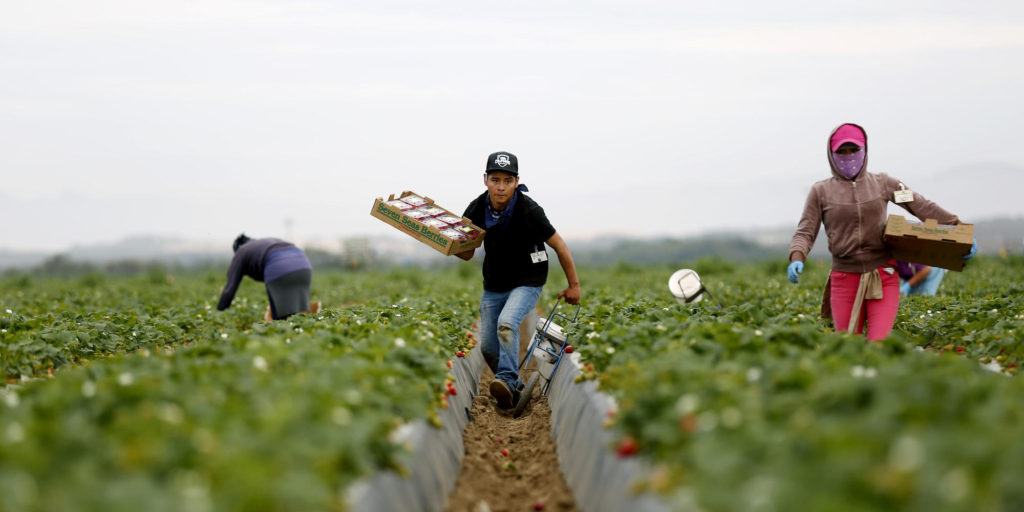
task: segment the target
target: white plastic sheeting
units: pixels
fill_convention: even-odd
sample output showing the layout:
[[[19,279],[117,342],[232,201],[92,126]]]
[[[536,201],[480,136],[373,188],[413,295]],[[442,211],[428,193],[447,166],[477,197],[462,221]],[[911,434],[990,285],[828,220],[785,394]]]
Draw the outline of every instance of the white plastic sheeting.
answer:
[[[634,481],[649,474],[650,468],[641,457],[619,458],[611,448],[614,439],[611,431],[604,428],[603,421],[616,405],[611,397],[596,390],[598,384],[592,380],[576,384],[574,378],[581,373],[578,353],[565,355],[552,380],[548,397],[551,414],[552,437],[556,442],[560,469],[574,495],[578,507],[585,512],[619,511],[664,512],[671,510],[667,502],[652,494],[634,494],[630,489]],[[457,395],[449,397],[449,409],[441,411],[442,429],[433,428],[424,421],[415,422],[401,429],[400,436],[414,450],[402,461],[409,474],[408,478],[386,470],[347,488],[347,502],[354,512],[409,511],[439,511],[444,509],[460,472],[464,452],[463,435],[484,365],[482,354],[478,346],[465,358],[457,358],[450,373],[455,376]],[[552,365],[539,358],[535,358],[542,375],[551,375]],[[533,313],[521,328],[533,334],[538,318]]]
[[[614,438],[611,431],[603,427],[603,423],[609,411],[615,410],[614,400],[606,394],[597,391],[597,381],[574,382],[575,377],[581,373],[578,354],[574,353],[563,359],[552,379],[548,400],[551,411],[552,435],[556,443],[560,468],[580,509],[588,512],[615,511],[667,512],[671,509],[667,502],[652,494],[634,494],[630,489],[634,481],[649,474],[651,468],[640,458],[620,458],[611,448]],[[540,363],[542,375],[550,375],[552,365]]]

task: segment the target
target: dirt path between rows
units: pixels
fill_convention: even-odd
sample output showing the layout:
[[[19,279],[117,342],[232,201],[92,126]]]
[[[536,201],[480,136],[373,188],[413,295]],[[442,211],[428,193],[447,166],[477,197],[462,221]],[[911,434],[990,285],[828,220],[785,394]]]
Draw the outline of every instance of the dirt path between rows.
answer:
[[[539,510],[556,511],[578,511],[571,493],[559,469],[555,443],[551,438],[550,411],[546,398],[540,395],[542,380],[535,388],[532,401],[520,418],[513,418],[511,411],[500,410],[487,391],[494,374],[485,365],[480,382],[480,392],[474,399],[471,412],[472,420],[464,431],[465,454],[460,474],[446,510],[450,512],[510,512]],[[531,334],[524,323],[520,330],[521,351],[525,353]],[[508,450],[507,457],[501,450]]]

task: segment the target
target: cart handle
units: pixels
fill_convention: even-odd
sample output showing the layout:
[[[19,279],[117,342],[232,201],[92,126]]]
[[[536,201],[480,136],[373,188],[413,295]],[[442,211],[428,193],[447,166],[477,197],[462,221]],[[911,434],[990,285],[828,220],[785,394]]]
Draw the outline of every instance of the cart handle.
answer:
[[[560,313],[555,313],[562,301],[562,297],[559,297],[547,316],[543,329],[545,332],[555,316],[560,317],[571,323],[576,323],[581,308],[581,304],[577,304],[575,313],[571,319],[567,316]]]

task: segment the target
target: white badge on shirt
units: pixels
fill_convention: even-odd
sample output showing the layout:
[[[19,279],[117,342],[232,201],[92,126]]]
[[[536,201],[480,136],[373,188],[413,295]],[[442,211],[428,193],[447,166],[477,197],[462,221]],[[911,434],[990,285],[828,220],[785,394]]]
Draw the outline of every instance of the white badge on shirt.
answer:
[[[894,196],[895,203],[903,203],[912,202],[914,199],[912,190],[906,189],[905,185],[900,181],[900,190],[896,190]]]
[[[534,252],[530,254],[532,263],[537,263],[544,262],[548,260],[548,256],[547,255],[546,250],[539,250],[541,251]]]

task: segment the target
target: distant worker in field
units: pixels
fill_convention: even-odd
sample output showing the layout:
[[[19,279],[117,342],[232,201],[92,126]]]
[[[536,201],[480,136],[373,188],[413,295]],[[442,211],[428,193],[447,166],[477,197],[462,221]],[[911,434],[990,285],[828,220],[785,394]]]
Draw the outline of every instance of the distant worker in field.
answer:
[[[905,186],[901,181],[884,173],[876,174],[867,172],[867,150],[866,133],[859,125],[848,123],[839,126],[830,134],[826,149],[832,177],[814,183],[807,198],[801,218],[791,243],[787,273],[790,281],[796,284],[822,224],[828,236],[828,249],[832,256],[832,268],[825,289],[821,316],[833,319],[836,331],[862,332],[866,320],[868,341],[883,340],[892,330],[898,309],[900,286],[894,260],[889,250],[883,243],[883,227],[887,217],[888,202],[897,204],[920,219],[936,219],[940,224],[960,224],[959,218]],[[978,248],[976,242],[964,259],[972,258]]]
[[[523,386],[518,374],[519,348],[519,327],[527,315],[535,308],[547,279],[548,265],[545,243],[554,249],[568,282],[568,287],[557,294],[571,304],[579,304],[581,294],[579,281],[569,248],[547,218],[541,206],[523,193],[529,190],[519,182],[517,156],[507,152],[497,152],[488,156],[483,180],[487,190],[470,203],[463,216],[485,229],[483,273],[483,291],[480,307],[481,322],[479,332],[483,356],[496,377],[488,389],[500,408],[507,409],[515,407]],[[471,260],[476,249],[457,254],[463,260]]]
[[[900,296],[917,295],[935,295],[940,284],[945,274],[946,270],[942,268],[930,266],[922,264],[896,260],[895,265],[896,270],[901,280],[900,291]]]
[[[229,308],[244,275],[257,281],[264,282],[270,304],[270,317],[275,320],[283,319],[293,314],[309,311],[312,269],[311,265],[303,251],[291,243],[275,238],[251,239],[243,233],[235,239],[233,245],[234,255],[227,273],[227,282],[222,290],[217,309],[221,311]]]

